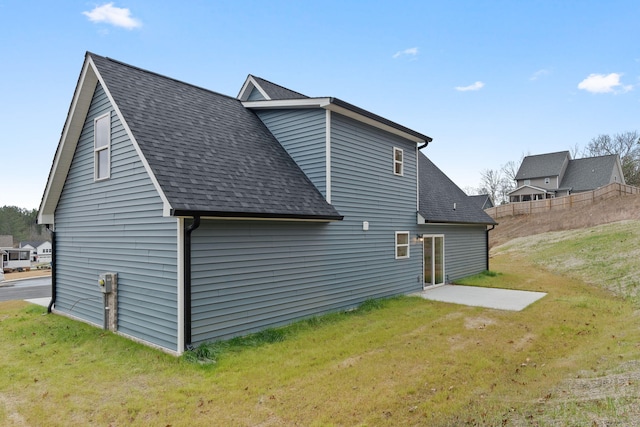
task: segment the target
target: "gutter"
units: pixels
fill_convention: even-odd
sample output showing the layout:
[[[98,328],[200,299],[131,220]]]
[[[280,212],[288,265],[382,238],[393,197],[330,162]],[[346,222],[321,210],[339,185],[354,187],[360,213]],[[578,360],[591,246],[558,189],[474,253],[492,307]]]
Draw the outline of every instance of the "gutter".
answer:
[[[184,312],[185,317],[184,328],[185,349],[192,349],[191,339],[192,341],[191,330],[192,317],[191,288],[191,235],[200,225],[200,216],[193,216],[193,221],[189,226],[185,227],[184,256]]]
[[[47,313],[51,313],[56,300],[56,288],[57,290],[56,282],[56,252],[57,254],[56,245],[56,233],[47,226],[47,230],[51,233],[52,254],[51,267],[51,300],[47,308]]]
[[[489,271],[489,232],[493,230],[496,226],[496,224],[493,224],[491,227],[486,230],[486,270]]]

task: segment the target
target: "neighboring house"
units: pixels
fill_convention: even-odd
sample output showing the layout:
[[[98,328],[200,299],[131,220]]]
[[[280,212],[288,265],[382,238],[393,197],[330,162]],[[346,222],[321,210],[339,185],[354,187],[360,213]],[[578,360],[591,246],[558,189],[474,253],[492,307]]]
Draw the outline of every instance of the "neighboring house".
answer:
[[[33,241],[29,242],[20,242],[19,247],[23,249],[30,249],[30,258],[31,262],[38,263],[50,263],[52,260],[52,246],[50,241]]]
[[[14,270],[29,270],[31,266],[30,255],[30,250],[17,248],[4,247],[0,249],[2,256],[2,263],[3,271],[10,272]]]
[[[191,345],[245,334],[323,313],[353,307],[368,299],[417,292],[426,287],[480,272],[488,268],[488,228],[496,223],[420,152],[432,138],[333,97],[311,98],[253,76],[247,78],[237,98],[223,95],[87,52],[39,211],[38,222],[53,230],[53,275],[52,304],[55,311],[108,329],[178,355]]]
[[[481,195],[475,195],[469,196],[472,200],[476,202],[477,205],[481,207],[483,210],[494,207],[494,205],[489,194],[483,194]]]
[[[511,203],[515,202],[553,198],[580,192],[590,191],[614,182],[625,183],[620,160],[618,155],[610,155],[572,160],[569,151],[560,152],[529,156],[524,158],[516,176],[516,189],[509,193]]]

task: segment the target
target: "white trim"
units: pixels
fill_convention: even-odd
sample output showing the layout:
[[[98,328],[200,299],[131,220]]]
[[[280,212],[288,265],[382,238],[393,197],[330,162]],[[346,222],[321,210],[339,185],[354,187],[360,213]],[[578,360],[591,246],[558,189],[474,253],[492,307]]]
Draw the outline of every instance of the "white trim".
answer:
[[[98,72],[91,58],[89,56],[88,61],[94,69],[94,71],[102,87],[127,134],[136,151],[136,152],[153,184],[163,202],[163,215],[167,216],[171,209],[171,206],[148,162],[141,150],[138,143],[130,129],[113,97],[103,79]]]
[[[404,149],[393,146],[393,171],[394,175],[399,176],[404,176]],[[396,158],[396,153],[400,153],[401,160],[399,162]],[[397,172],[396,167],[398,164],[400,167],[400,172]]]
[[[271,100],[271,99],[254,78],[252,75],[249,75],[245,81],[241,89],[237,98],[242,101],[246,101],[254,88],[258,90],[266,100]]]
[[[94,68],[90,66],[89,61],[85,61],[79,79],[79,83],[76,87],[68,114],[65,122],[54,158],[38,213],[38,223],[55,225],[55,212],[70,165],[91,103],[97,82],[97,78]]]
[[[108,180],[111,176],[111,110],[93,119],[93,135],[94,167],[94,181],[101,181]],[[108,119],[108,125],[107,142],[106,146],[96,147],[98,135],[97,128],[98,130],[97,121]],[[100,164],[99,153],[106,150],[107,152],[107,167],[106,176],[101,177],[99,176]]]
[[[435,286],[440,286],[446,284],[446,252],[445,247],[446,243],[445,234],[422,234],[422,279],[423,289],[431,289]],[[432,283],[427,286],[425,280],[424,271],[425,273],[425,258],[424,254],[425,238],[437,238],[442,237],[442,283]],[[435,276],[435,245],[432,245],[432,275]]]
[[[250,101],[243,101],[242,104],[245,108],[252,109],[274,109],[317,108],[323,108],[345,116],[366,124],[404,138],[416,143],[425,143],[424,139],[408,133],[374,119],[337,105],[331,102],[331,98],[327,97],[321,98],[310,98],[296,99],[274,100]]]
[[[177,218],[176,222],[177,226],[177,281],[176,279],[177,288],[177,350],[180,355],[184,351],[185,345],[184,326],[185,322],[184,303],[184,270],[185,266],[184,249],[184,218]]]
[[[281,109],[310,108],[325,108],[330,105],[331,98],[327,97],[322,98],[304,98],[296,99],[274,100],[243,101],[242,104],[245,108],[252,109],[272,109],[276,108]]]
[[[325,191],[325,198],[328,203],[331,203],[331,183],[332,185],[331,178],[331,111],[326,109],[326,136],[325,151],[325,172],[326,176],[325,183],[326,188]]]
[[[410,247],[411,243],[410,232],[408,231],[396,231],[395,234],[394,247],[394,251],[395,259],[406,259],[410,258]],[[398,241],[398,236],[402,234],[406,234],[407,236],[407,243],[405,244],[399,244]],[[405,247],[406,245],[407,252],[406,256],[398,256],[398,248],[401,247]]]
[[[359,114],[348,109],[334,104],[330,104],[322,108],[326,108],[332,111],[351,118],[358,121],[372,126],[390,133],[404,138],[413,142],[423,144],[425,140],[414,135],[412,135],[394,127],[388,125],[366,116]]]

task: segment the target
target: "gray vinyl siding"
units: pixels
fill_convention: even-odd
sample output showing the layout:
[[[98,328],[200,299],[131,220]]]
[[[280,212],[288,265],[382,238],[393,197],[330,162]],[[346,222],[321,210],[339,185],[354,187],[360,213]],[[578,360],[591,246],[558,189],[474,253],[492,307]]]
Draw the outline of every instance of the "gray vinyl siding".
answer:
[[[299,110],[275,110],[257,111],[258,116],[321,193],[326,197],[326,112],[321,109],[303,109]]]
[[[416,238],[416,173],[415,144],[333,113],[332,118],[332,154],[333,204],[344,217],[343,221],[324,223],[269,221],[206,221],[193,233],[192,272],[192,336],[194,344],[217,339],[224,339],[326,312],[355,306],[366,300],[421,290],[422,254],[421,247]],[[395,231],[409,231],[411,240],[410,259],[395,259]],[[401,177],[393,175],[393,146],[404,148],[405,174]],[[370,231],[362,231],[362,221],[370,221]]]
[[[103,322],[102,296],[97,283],[99,273],[118,272],[118,331],[168,349],[177,350],[177,231],[176,219],[162,217],[162,201],[101,86],[98,83],[55,215],[57,292],[55,309],[101,326]],[[93,119],[111,110],[111,178],[104,181],[94,182],[93,141]]]
[[[424,234],[444,234],[445,256],[445,273],[447,281],[452,282],[458,279],[479,273],[486,270],[487,255],[486,248],[486,226],[458,225],[424,225],[420,227],[419,233]]]
[[[254,87],[250,93],[248,98],[246,99],[249,101],[265,100],[264,96],[260,93],[260,91]]]

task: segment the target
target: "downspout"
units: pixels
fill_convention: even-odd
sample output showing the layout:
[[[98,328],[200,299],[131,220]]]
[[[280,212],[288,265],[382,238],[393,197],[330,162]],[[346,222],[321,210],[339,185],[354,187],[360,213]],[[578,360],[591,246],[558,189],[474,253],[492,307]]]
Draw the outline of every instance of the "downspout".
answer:
[[[56,300],[56,252],[57,254],[56,245],[56,233],[47,225],[47,229],[51,234],[51,242],[52,246],[51,257],[52,255],[51,264],[51,299],[49,304],[47,308],[47,313],[51,313]]]
[[[486,230],[486,270],[489,271],[489,232],[493,230],[494,229],[496,225],[495,224]]]
[[[185,318],[184,323],[184,332],[185,348],[188,349],[192,348],[191,341],[191,325],[192,315],[191,310],[192,306],[191,299],[191,235],[200,225],[200,216],[194,216],[193,221],[189,226],[185,227],[184,256],[184,314]]]
[[[422,149],[427,147],[431,141],[432,140],[426,140],[423,145],[422,145],[418,147],[418,151],[422,150]]]

